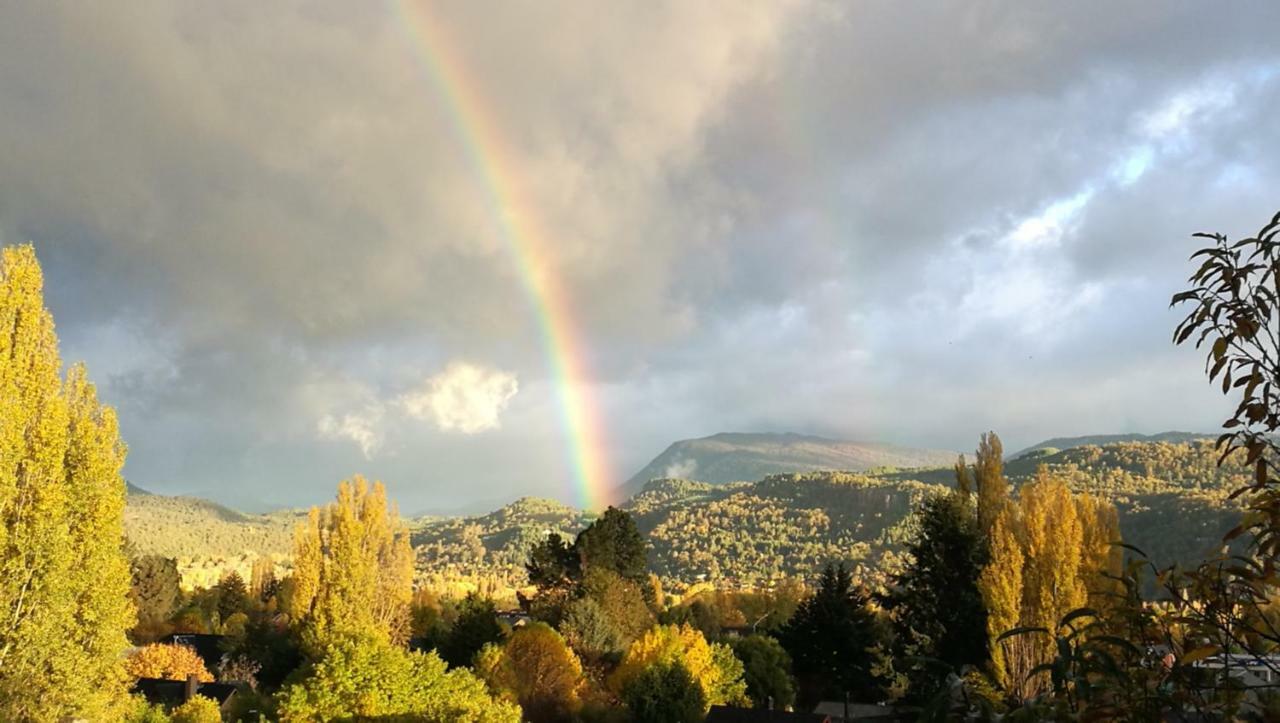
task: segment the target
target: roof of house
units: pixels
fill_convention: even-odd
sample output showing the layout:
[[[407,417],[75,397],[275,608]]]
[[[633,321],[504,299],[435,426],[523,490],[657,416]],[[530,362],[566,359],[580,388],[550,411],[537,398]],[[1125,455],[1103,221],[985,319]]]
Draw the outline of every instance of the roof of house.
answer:
[[[706,723],[830,723],[830,716],[814,713],[758,709],[747,709],[716,705],[711,707],[705,719]]]
[[[167,643],[185,645],[194,649],[210,672],[215,672],[224,657],[223,643],[225,636],[212,634],[174,633],[161,639],[160,642]]]
[[[814,708],[815,713],[829,715],[832,721],[896,721],[906,719],[915,720],[915,715],[904,715],[905,711],[899,710],[893,707],[864,703],[847,703],[848,718],[845,718],[846,704],[842,701],[824,701]]]
[[[134,686],[134,692],[142,694],[151,704],[178,705],[185,701],[186,681],[149,678],[140,678]],[[222,683],[198,683],[196,694],[213,699],[221,707],[235,694],[238,686]]]

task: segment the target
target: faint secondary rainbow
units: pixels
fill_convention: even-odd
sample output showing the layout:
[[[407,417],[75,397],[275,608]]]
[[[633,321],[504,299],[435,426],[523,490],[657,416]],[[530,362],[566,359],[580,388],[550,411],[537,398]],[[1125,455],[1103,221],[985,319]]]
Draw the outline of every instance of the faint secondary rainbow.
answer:
[[[403,0],[393,0],[394,12],[408,34],[413,53],[451,115],[457,133],[495,212],[497,230],[515,265],[531,303],[558,398],[567,457],[572,471],[575,497],[580,507],[591,511],[603,508],[614,496],[613,477],[604,457],[605,445],[602,417],[587,389],[589,376],[585,354],[568,298],[563,287],[544,263],[550,256],[551,239],[542,226],[535,205],[518,184],[513,161],[493,114],[471,80],[461,59],[424,4]]]

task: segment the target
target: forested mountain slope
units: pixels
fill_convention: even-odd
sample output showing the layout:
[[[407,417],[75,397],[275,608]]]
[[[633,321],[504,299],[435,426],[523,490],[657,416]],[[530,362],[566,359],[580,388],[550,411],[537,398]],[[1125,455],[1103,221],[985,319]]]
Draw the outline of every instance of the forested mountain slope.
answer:
[[[883,444],[836,440],[793,434],[739,433],[723,433],[708,437],[675,442],[623,485],[622,494],[625,499],[639,493],[650,480],[669,478],[694,479],[712,484],[758,480],[772,474],[826,470],[865,471],[882,467],[905,468],[942,466],[952,464],[957,452],[912,448]]]
[[[285,554],[290,548],[293,528],[301,514],[296,512],[278,512],[265,515],[245,514],[200,498],[152,494],[130,484],[128,491],[124,516],[126,536],[138,554],[158,554],[170,557],[228,557],[250,552],[261,554]]]
[[[705,578],[729,586],[754,586],[789,575],[809,575],[827,561],[846,561],[872,580],[892,569],[911,530],[910,512],[925,495],[943,492],[952,486],[955,473],[948,467],[862,472],[807,472],[770,475],[757,482],[714,484],[677,479],[654,480],[624,505],[651,543],[650,567],[674,589]],[[1126,541],[1142,548],[1160,564],[1194,561],[1216,548],[1223,533],[1237,522],[1239,509],[1227,494],[1250,479],[1247,470],[1232,462],[1219,469],[1211,441],[1187,443],[1127,442],[1028,455],[1006,463],[1006,473],[1015,489],[1043,469],[1066,480],[1072,488],[1106,497],[1117,504]],[[590,523],[593,516],[549,499],[525,498],[485,515],[466,517],[430,517],[411,520],[420,583],[453,590],[478,589],[500,595],[524,584],[523,563],[530,545],[555,531],[569,538]],[[127,534],[139,550],[175,556],[232,556],[247,551],[287,554],[297,513],[245,515],[202,500],[130,493],[126,515]]]
[[[1011,455],[1010,459],[1017,459],[1031,453],[1047,451],[1051,453],[1084,446],[1101,446],[1122,443],[1140,442],[1145,443],[1163,442],[1177,444],[1213,439],[1213,435],[1175,431],[1167,431],[1150,435],[1136,434],[1108,434],[1053,438],[1031,446]]]

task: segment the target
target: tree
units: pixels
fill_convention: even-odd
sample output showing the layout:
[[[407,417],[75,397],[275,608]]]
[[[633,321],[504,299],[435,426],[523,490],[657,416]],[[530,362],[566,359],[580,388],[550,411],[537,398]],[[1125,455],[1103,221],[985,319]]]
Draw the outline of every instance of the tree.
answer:
[[[635,581],[621,576],[611,569],[593,568],[587,571],[582,587],[582,594],[598,603],[599,609],[618,633],[622,644],[628,644],[654,625],[654,617],[644,598],[642,587]]]
[[[559,533],[552,532],[542,541],[533,546],[525,566],[530,584],[538,587],[540,591],[567,588],[575,585],[581,580],[581,570],[580,559],[573,547],[565,541]]]
[[[100,403],[83,367],[74,366],[63,381],[53,319],[42,303],[43,277],[32,246],[23,246],[0,251],[0,719],[45,720],[69,717],[119,718],[128,704],[122,660],[134,614],[128,598],[131,574],[123,550],[124,481],[120,475],[125,455],[114,411]]]
[[[158,632],[165,621],[173,614],[181,597],[180,577],[175,560],[158,555],[146,555],[132,561],[132,582],[130,596],[137,610],[138,631]]]
[[[266,616],[251,618],[245,627],[242,635],[233,639],[230,652],[234,658],[251,660],[259,666],[255,674],[258,685],[264,690],[275,691],[287,677],[303,663],[303,657],[299,642],[286,625],[278,623]]]
[[[221,723],[222,719],[221,711],[216,701],[206,696],[196,695],[184,702],[174,709],[170,717],[171,723]]]
[[[964,455],[960,453],[955,464],[954,469],[956,480],[956,491],[965,498],[970,498],[973,493],[974,487],[974,483],[965,459]]]
[[[712,658],[712,665],[715,671],[712,686],[707,696],[713,705],[727,705],[737,707],[750,707],[752,702],[747,693],[747,688],[744,678],[745,673],[744,665],[729,645],[721,643],[712,643],[710,646]]]
[[[533,623],[514,630],[503,645],[489,644],[479,656],[486,664],[476,666],[479,672],[493,690],[519,703],[527,721],[535,722],[567,720],[581,708],[580,693],[584,683],[582,666],[577,657],[555,630],[543,623]]]
[[[238,613],[242,613],[248,609],[250,599],[248,589],[239,573],[235,571],[231,571],[222,577],[216,586],[216,592],[217,600],[216,607],[219,618],[224,622]]]
[[[537,588],[537,593],[533,600],[520,596],[521,605],[531,616],[553,625],[559,625],[567,604],[579,594],[582,580],[581,560],[574,546],[567,543],[560,534],[554,532],[532,546],[525,566],[530,584]]]
[[[276,578],[274,561],[269,555],[259,555],[254,561],[251,570],[248,592],[251,597],[261,603],[266,603],[277,594],[279,582]]]
[[[917,538],[907,545],[907,566],[894,578],[893,586],[885,598],[885,607],[892,613],[897,657],[907,668],[914,698],[918,701],[933,698],[946,672],[933,665],[912,665],[907,661],[923,658],[935,660],[958,672],[966,665],[982,667],[988,659],[987,612],[978,583],[982,569],[987,561],[987,544],[978,523],[970,496],[958,491],[925,499],[917,513],[919,532]]]
[[[787,709],[795,702],[795,688],[791,675],[793,661],[778,641],[766,635],[751,635],[733,640],[730,644],[736,656],[742,663],[747,694],[758,708]]]
[[[481,680],[466,669],[447,670],[444,662],[434,653],[412,652],[393,646],[382,635],[348,636],[326,642],[317,656],[299,675],[298,680],[282,689],[277,697],[279,718],[284,723],[307,721],[384,719],[422,721],[432,723],[517,723],[521,718],[519,706],[492,698]]]
[[[371,486],[359,475],[339,485],[336,501],[323,510],[312,508],[307,522],[295,534],[293,586],[286,610],[303,631],[304,647],[314,651],[336,636],[376,636],[395,643],[407,640],[409,627],[409,605],[412,592],[413,554],[407,530],[400,522],[395,508],[387,503],[384,485],[377,481]]]
[[[1174,330],[1173,343],[1180,345],[1194,338],[1196,348],[1207,347],[1205,370],[1211,383],[1221,377],[1222,394],[1238,396],[1239,401],[1216,444],[1221,453],[1219,467],[1237,449],[1245,454],[1244,464],[1254,469],[1253,481],[1236,492],[1247,497],[1251,513],[1236,534],[1250,530],[1257,557],[1269,573],[1280,554],[1280,492],[1273,477],[1280,464],[1280,444],[1275,433],[1280,430],[1280,323],[1280,213],[1276,214],[1255,236],[1232,242],[1221,233],[1198,233],[1193,236],[1212,240],[1213,244],[1194,253],[1190,260],[1204,259],[1188,280],[1192,287],[1171,297],[1171,307],[1189,303],[1193,308]]]
[[[625,694],[631,682],[652,666],[679,664],[699,686],[706,706],[730,703],[742,703],[745,698],[745,685],[742,681],[742,666],[726,647],[709,645],[700,632],[688,625],[665,625],[652,628],[629,646],[621,662],[609,679],[611,689],[620,694]]]
[[[842,565],[838,567],[829,564],[822,573],[817,590],[801,604],[791,619],[779,632],[779,640],[791,656],[805,698],[822,697],[841,697],[847,693],[855,697],[875,697],[882,686],[873,671],[877,660],[877,649],[881,638],[867,592],[853,586],[852,576]]]
[[[1058,653],[1052,635],[1062,617],[1088,602],[1090,582],[1103,579],[1102,572],[1112,572],[1113,546],[1119,532],[1108,527],[1115,512],[1105,509],[1110,505],[1086,496],[1074,497],[1063,481],[1052,476],[1042,467],[1034,482],[1024,485],[1016,503],[1008,503],[997,516],[989,537],[991,562],[980,577],[979,585],[988,609],[988,626],[995,670],[1002,683],[1020,699],[1045,691],[1047,683],[1042,677],[1027,682],[1027,677],[1036,666],[1049,662]],[[1037,628],[1044,633],[999,641],[1001,635],[1012,628]],[[1087,536],[1082,511],[1093,519]],[[1107,565],[1106,571],[1091,566],[1100,563]]]
[[[647,575],[647,543],[637,528],[631,514],[610,506],[600,517],[578,535],[574,546],[585,569],[595,568],[609,570],[623,578],[636,583],[644,582]]]
[[[1028,640],[1019,637],[999,642],[999,637],[1005,632],[1018,627],[1022,612],[1022,602],[1024,557],[1017,533],[1014,513],[1011,508],[997,516],[988,536],[989,562],[980,575],[979,584],[987,610],[987,630],[992,642],[990,649],[993,669],[998,679],[1008,686],[1010,681],[1023,681],[1031,669],[1027,664],[1031,659]]]
[[[709,705],[706,701],[703,687],[697,682],[684,665],[678,662],[660,662],[645,668],[628,681],[621,694],[622,699],[630,710],[635,723],[694,723],[703,720]]]
[[[982,434],[976,453],[975,468],[975,478],[978,501],[977,506],[977,513],[980,526],[985,531],[990,530],[995,518],[1008,498],[1008,484],[1003,473],[1003,450],[1001,441],[994,431]]]
[[[498,621],[496,608],[492,600],[480,597],[477,593],[472,592],[467,595],[459,606],[458,616],[452,628],[440,648],[440,655],[452,667],[462,667],[471,664],[473,658],[486,644],[499,642],[503,636],[502,628]]]
[[[190,675],[195,675],[200,682],[214,682],[214,677],[207,669],[202,658],[190,646],[167,643],[154,643],[139,648],[128,657],[126,664],[127,673],[134,678],[149,678],[175,680],[187,680]]]
[[[568,605],[560,628],[568,644],[581,656],[590,662],[597,662],[601,659],[621,652],[625,646],[620,632],[594,599],[590,597],[584,597],[573,601]]]

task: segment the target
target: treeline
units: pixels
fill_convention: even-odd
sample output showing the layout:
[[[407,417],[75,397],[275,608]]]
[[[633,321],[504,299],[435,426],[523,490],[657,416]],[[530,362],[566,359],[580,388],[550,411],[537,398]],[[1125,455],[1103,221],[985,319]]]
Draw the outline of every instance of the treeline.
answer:
[[[865,473],[821,472],[775,475],[759,482],[713,485],[687,480],[655,480],[624,505],[649,543],[649,565],[669,590],[678,591],[702,581],[722,587],[753,589],[790,577],[805,576],[829,562],[844,563],[860,582],[877,588],[901,565],[903,552],[917,525],[910,514],[924,498],[945,493],[954,483],[954,469]],[[1228,495],[1250,478],[1240,456],[1234,455],[1219,468],[1212,443],[1119,443],[1105,447],[1083,447],[1008,461],[1004,472],[1013,491],[1033,481],[1041,467],[1075,493],[1088,493],[1116,505],[1125,538],[1162,564],[1192,564],[1221,546],[1221,536],[1237,523],[1242,507]],[[569,536],[586,527],[591,517],[551,501],[526,499],[482,517],[428,521],[415,528],[413,537],[419,560],[419,582],[444,594],[480,590],[508,598],[528,583],[522,567],[524,548],[551,530]]]

